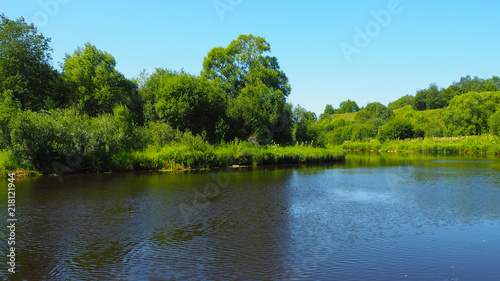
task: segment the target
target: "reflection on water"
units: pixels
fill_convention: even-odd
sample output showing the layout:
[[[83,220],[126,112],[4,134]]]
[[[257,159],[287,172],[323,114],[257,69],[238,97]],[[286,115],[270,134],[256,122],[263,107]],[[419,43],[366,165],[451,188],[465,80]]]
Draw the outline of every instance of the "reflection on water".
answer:
[[[351,153],[343,163],[301,166],[280,166],[173,174],[141,173],[97,175],[68,175],[61,183],[57,178],[45,177],[17,182],[18,218],[17,273],[13,276],[2,270],[0,276],[16,280],[326,280],[461,280],[497,280],[500,275],[500,179],[498,158],[458,157],[439,157],[422,155]],[[2,202],[6,202],[6,192],[4,188],[0,194]],[[0,262],[6,263],[5,244]]]

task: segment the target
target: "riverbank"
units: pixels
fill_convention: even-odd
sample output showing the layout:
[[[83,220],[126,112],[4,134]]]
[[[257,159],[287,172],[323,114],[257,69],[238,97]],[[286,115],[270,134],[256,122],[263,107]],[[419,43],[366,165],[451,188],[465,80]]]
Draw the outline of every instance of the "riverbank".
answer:
[[[301,146],[287,146],[283,147],[278,145],[259,146],[246,142],[237,141],[226,144],[212,145],[205,143],[198,145],[175,143],[163,146],[151,145],[144,149],[120,152],[112,156],[109,171],[175,170],[206,169],[228,167],[236,165],[241,166],[257,166],[271,164],[282,164],[315,163],[341,161],[345,160],[345,153],[340,147],[324,148]],[[41,173],[32,171],[25,167],[20,166],[9,151],[0,152],[0,167],[1,177],[5,177],[8,173],[13,172],[20,176],[27,176]],[[89,171],[71,168],[71,172],[87,172]],[[59,167],[64,171],[63,166]]]
[[[188,145],[178,144],[160,147],[156,146],[149,146],[145,149],[140,151],[123,152],[118,154],[113,157],[112,162],[113,167],[118,171],[155,170],[174,170],[187,168],[202,169],[216,168],[232,166],[236,165],[241,166],[257,166],[271,164],[281,164],[314,163],[340,161],[345,160],[345,152],[339,147],[329,149],[303,146],[288,146],[282,147],[278,145],[272,145],[260,147],[254,145],[246,142],[240,142],[236,143],[224,144],[214,146],[208,146],[201,149],[194,149]]]
[[[345,150],[350,151],[371,151],[394,152],[438,153],[443,154],[467,154],[490,155],[500,155],[500,137],[488,135],[482,136],[447,137],[436,137],[421,139],[392,140],[381,143],[377,139],[369,142],[346,142],[340,146]]]

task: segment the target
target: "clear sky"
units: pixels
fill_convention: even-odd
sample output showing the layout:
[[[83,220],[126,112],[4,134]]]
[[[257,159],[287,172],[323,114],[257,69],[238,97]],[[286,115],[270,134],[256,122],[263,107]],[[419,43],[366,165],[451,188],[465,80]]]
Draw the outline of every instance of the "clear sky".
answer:
[[[62,62],[65,53],[72,53],[77,47],[89,42],[114,56],[117,62],[117,69],[129,78],[136,77],[142,69],[153,70],[157,67],[186,71],[195,74],[200,74],[204,57],[212,47],[226,46],[240,34],[251,34],[264,37],[271,45],[271,55],[277,57],[281,67],[289,79],[293,90],[288,101],[320,114],[328,103],[336,108],[346,99],[355,100],[360,107],[375,101],[387,104],[406,94],[412,94],[434,82],[444,88],[466,75],[488,78],[500,74],[500,16],[500,1],[412,0],[375,0],[371,1],[349,0],[342,1],[312,0],[303,1],[253,0],[186,0],[180,1],[84,0],[0,0],[0,12],[13,19],[23,16],[27,22],[33,22],[44,35],[52,39],[53,57],[56,66]]]

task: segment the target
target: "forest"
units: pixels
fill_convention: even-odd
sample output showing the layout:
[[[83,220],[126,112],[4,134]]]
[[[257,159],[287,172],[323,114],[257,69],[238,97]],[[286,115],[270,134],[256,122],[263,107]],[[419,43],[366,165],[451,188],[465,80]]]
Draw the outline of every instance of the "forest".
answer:
[[[445,89],[432,84],[412,95],[406,95],[386,106],[377,102],[360,107],[348,98],[336,108],[329,103],[319,117],[299,105],[293,105],[286,100],[291,93],[291,86],[276,57],[270,56],[271,46],[264,38],[252,35],[241,35],[226,47],[215,47],[203,58],[201,74],[197,75],[159,67],[152,73],[143,72],[130,80],[117,70],[114,56],[89,43],[78,47],[64,58],[60,70],[53,67],[51,41],[22,18],[11,20],[1,14],[0,20],[0,171],[23,170],[44,173],[94,172],[223,167],[234,165],[250,165],[331,161],[343,159],[345,150],[380,150],[465,153],[500,154],[500,78],[496,76],[487,79],[465,76]]]

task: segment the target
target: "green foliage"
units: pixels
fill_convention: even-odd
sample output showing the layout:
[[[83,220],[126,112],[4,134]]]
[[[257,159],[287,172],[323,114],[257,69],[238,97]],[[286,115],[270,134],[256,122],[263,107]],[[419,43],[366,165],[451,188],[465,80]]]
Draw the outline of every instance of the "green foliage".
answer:
[[[490,132],[495,135],[500,136],[500,106],[496,108],[496,112],[490,116],[489,121]]]
[[[1,151],[0,149],[0,178],[4,177],[8,172],[18,169],[18,165],[16,161],[12,152],[5,150],[7,151]]]
[[[145,145],[149,145],[162,146],[167,144],[171,142],[174,138],[176,133],[174,129],[166,123],[157,121],[159,122],[150,122],[146,125],[140,129],[140,136],[142,141]]]
[[[226,123],[229,128],[225,139],[239,138],[244,139],[256,136],[260,142],[266,143],[274,139],[283,143],[292,142],[291,135],[292,119],[291,108],[286,105],[286,98],[291,90],[288,79],[280,68],[276,58],[264,54],[270,51],[270,44],[264,38],[251,35],[240,35],[237,40],[233,40],[226,48],[218,47],[211,50],[204,59],[202,77],[219,85],[228,96],[229,102],[227,114],[228,118]]]
[[[494,114],[497,107],[500,102],[500,92],[485,92],[481,93],[473,92],[469,92],[469,93],[457,96],[452,99],[447,109],[443,112],[443,116],[446,123],[446,127],[445,134],[448,136],[457,136],[478,135],[489,132],[490,123],[488,121],[490,120],[490,116]]]
[[[263,55],[271,50],[270,45],[263,37],[248,35],[240,35],[237,40],[233,40],[228,47],[224,48],[220,47],[214,48],[208,53],[203,62],[203,68],[202,75],[209,79],[219,80],[227,94],[233,98],[239,95],[243,88],[258,81],[262,83],[267,87],[274,90],[279,90],[284,97],[288,96],[290,89],[286,75],[280,69],[277,58]]]
[[[345,100],[336,111],[330,104],[326,106],[318,121],[316,115],[299,106],[294,109],[286,100],[291,91],[288,79],[280,67],[276,58],[268,55],[271,46],[264,38],[251,35],[241,35],[226,47],[212,48],[204,59],[200,76],[158,68],[151,76],[143,71],[137,79],[129,80],[116,70],[116,61],[111,55],[88,43],[65,58],[61,75],[51,67],[49,40],[22,19],[11,21],[1,14],[0,33],[0,166],[1,171],[15,167],[33,168],[46,173],[62,171],[97,171],[176,168],[187,167],[196,168],[338,160],[344,157],[340,148],[326,149],[319,148],[340,145],[347,149],[374,150],[378,149],[450,152],[478,151],[486,153],[498,153],[497,138],[435,139],[444,136],[500,134],[500,79],[495,76],[486,80],[468,76],[444,89],[439,89],[434,83],[414,96],[407,95],[385,106],[379,103],[371,103],[360,109],[354,101]],[[277,144],[287,144],[298,143],[296,147],[283,147]],[[427,139],[406,141],[400,139],[425,137]]]
[[[360,109],[355,101],[352,101],[349,99],[340,103],[339,109],[335,112],[338,113],[351,113],[359,111]]]
[[[389,140],[381,143],[376,140],[371,142],[346,142],[341,147],[348,150],[358,150],[367,151],[371,150],[375,151],[392,152],[408,152],[429,153],[452,154],[470,154],[493,155],[500,155],[500,138],[496,136],[469,136],[465,137],[437,138],[414,139],[398,140]]]
[[[444,127],[441,123],[441,119],[434,116],[430,113],[434,113],[435,110],[419,111],[415,111],[411,109],[407,110],[403,117],[406,120],[410,121],[414,128],[418,132],[423,132],[426,137],[443,137]]]
[[[11,90],[5,90],[0,97],[0,109],[1,107],[0,114],[0,149],[4,149],[9,147],[11,142],[10,141],[10,126],[11,122],[15,119],[20,110],[21,105],[18,101],[14,99],[13,94]]]
[[[22,17],[14,21],[6,18],[4,14],[0,14],[0,94],[7,90],[12,93],[12,98],[20,104],[21,109],[26,109],[37,110],[47,108],[47,105],[57,104],[55,91],[58,73],[51,67],[51,54],[52,50],[49,45],[50,39],[45,37],[31,24],[27,24]]]
[[[294,120],[295,124],[294,129],[294,142],[309,142],[313,141],[318,142],[318,134],[316,130],[314,130],[313,125],[317,120],[316,114],[307,110],[299,105],[294,109]]]
[[[336,113],[334,107],[332,105],[328,104],[325,107],[324,112],[321,114],[320,115],[319,120],[321,121],[333,114]]]
[[[148,120],[155,121],[161,120],[167,123],[174,128],[183,131],[189,130],[195,134],[200,134],[205,131],[210,141],[215,142],[221,139],[221,134],[227,133],[218,131],[214,124],[225,118],[227,103],[225,97],[222,93],[215,85],[204,78],[197,77],[183,72],[178,73],[161,69],[157,69],[155,73],[148,77],[141,89],[141,95],[147,102],[148,106],[144,110]]]
[[[417,132],[413,126],[408,120],[404,119],[393,119],[388,122],[379,129],[378,133],[377,138],[382,141],[394,139],[407,139],[417,137]]]
[[[71,95],[70,99],[72,103],[77,105],[82,112],[91,116],[96,116],[103,113],[111,113],[114,107],[119,104],[124,104],[132,110],[136,111],[140,109],[140,100],[137,91],[137,85],[133,82],[127,79],[115,69],[116,63],[115,59],[109,54],[96,48],[94,45],[87,42],[83,48],[78,47],[72,55],[66,55],[63,67],[63,79],[70,89]],[[136,121],[141,121],[142,116],[138,111]]]
[[[328,162],[342,160],[346,157],[343,150],[337,147],[328,149],[318,148],[307,146],[294,146],[282,147],[275,144],[262,147],[258,147],[248,142],[243,142],[236,140],[229,143],[224,143],[217,146],[210,145],[199,138],[187,135],[181,136],[190,140],[189,142],[175,143],[165,146],[148,146],[146,149],[138,151],[124,152],[114,155],[113,160],[114,166],[116,170],[148,170],[194,168],[224,167],[230,165],[249,165],[282,164],[316,162]]]
[[[446,101],[441,92],[436,84],[431,84],[428,89],[421,90],[417,92],[415,97],[412,102],[412,107],[416,110],[426,110],[431,109],[442,108],[446,106]]]
[[[376,137],[377,133],[377,127],[373,124],[369,124],[355,123],[354,125],[353,123],[353,128],[351,137],[351,141],[362,141],[372,139]]]
[[[364,112],[370,116],[370,118],[378,118],[384,121],[388,120],[394,115],[393,112],[384,105],[378,102],[372,102],[374,103],[370,103],[364,108]]]
[[[291,134],[292,118],[291,109],[286,103],[284,97],[280,91],[271,89],[262,83],[247,84],[241,91],[237,97],[230,99],[228,108],[229,138],[247,139],[252,136],[257,137],[260,143],[268,143],[274,140],[280,143],[287,143],[291,142]]]
[[[390,110],[394,110],[410,105],[412,105],[415,97],[411,95],[406,95],[393,102],[389,103],[388,108]]]
[[[399,140],[387,141],[381,146],[380,150],[385,151],[391,151],[398,152],[402,151],[407,152],[437,153],[444,154],[471,154],[494,155],[500,155],[500,138],[493,136],[468,136],[464,137],[438,138],[415,139],[407,140]]]
[[[130,114],[127,109],[119,105],[114,111],[113,115],[105,114],[92,118],[86,115],[78,114],[74,109],[60,110],[53,110],[45,112],[39,112],[25,111],[17,115],[15,120],[13,120],[11,130],[11,148],[13,152],[20,160],[22,167],[33,168],[44,173],[55,172],[63,165],[68,166],[73,171],[83,170],[100,171],[105,171],[110,169],[112,155],[120,151],[124,151],[139,147],[134,125],[132,126]]]

